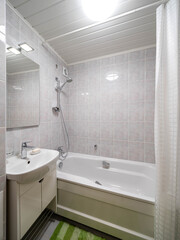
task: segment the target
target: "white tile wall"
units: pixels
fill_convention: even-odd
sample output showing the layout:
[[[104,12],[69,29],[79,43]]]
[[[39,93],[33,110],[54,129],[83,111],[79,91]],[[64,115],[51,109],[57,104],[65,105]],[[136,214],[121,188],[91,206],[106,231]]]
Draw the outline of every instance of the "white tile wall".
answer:
[[[71,151],[96,155],[135,160],[136,161],[154,162],[154,140],[153,136],[154,120],[154,100],[155,78],[155,48],[151,48],[100,59],[69,66],[69,75],[73,78],[73,82],[65,87],[61,99],[70,137]],[[14,149],[15,153],[19,151],[19,145],[21,140],[31,139],[34,145],[47,148],[52,148],[56,149],[58,145],[64,145],[63,132],[59,114],[52,113],[52,107],[56,105],[55,77],[59,77],[63,82],[62,71],[62,66],[65,65],[53,52],[42,46],[42,41],[11,9],[7,8],[7,39],[8,43],[16,46],[21,42],[27,42],[36,50],[28,55],[29,57],[40,65],[40,126],[32,128],[11,130],[7,132],[7,150]],[[120,77],[115,81],[110,82],[106,80],[106,75],[112,73],[116,73]],[[98,146],[97,150],[93,149],[96,143]],[[58,69],[55,68],[58,63]]]
[[[95,155],[140,161],[151,162],[155,162],[154,151],[154,122],[155,80],[155,48],[149,48],[143,50],[135,51],[106,58],[91,61],[69,66],[69,73],[74,81],[69,87],[68,106],[69,104],[69,119],[67,119],[68,128],[71,141],[71,151]],[[106,76],[112,73],[116,73],[120,77],[115,81],[107,81]],[[93,149],[96,143],[98,146],[97,150]]]
[[[65,80],[62,74],[62,67],[67,65],[51,51],[48,47],[44,47],[41,40],[37,34],[32,31],[30,27],[23,22],[16,13],[7,6],[7,44],[17,47],[20,42],[26,42],[32,46],[36,50],[28,53],[23,53],[28,57],[40,65],[40,125],[36,127],[13,129],[7,131],[7,151],[12,151],[13,149],[15,153],[18,153],[20,148],[20,142],[24,140],[32,140],[32,145],[40,147],[55,149],[60,145],[64,145],[64,139],[62,134],[61,127],[60,115],[52,112],[52,107],[56,105],[57,97],[55,89],[56,84],[55,77],[58,77],[62,82]],[[65,103],[67,102],[67,97],[64,93],[61,98],[62,104],[64,109],[69,106]],[[56,69],[56,63],[59,66]]]

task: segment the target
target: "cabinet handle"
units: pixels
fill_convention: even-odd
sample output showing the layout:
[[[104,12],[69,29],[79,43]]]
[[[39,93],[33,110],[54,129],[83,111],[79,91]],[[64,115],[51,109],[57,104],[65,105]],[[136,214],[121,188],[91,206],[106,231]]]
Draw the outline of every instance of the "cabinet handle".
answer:
[[[43,178],[39,180],[39,184],[40,183],[45,179]]]

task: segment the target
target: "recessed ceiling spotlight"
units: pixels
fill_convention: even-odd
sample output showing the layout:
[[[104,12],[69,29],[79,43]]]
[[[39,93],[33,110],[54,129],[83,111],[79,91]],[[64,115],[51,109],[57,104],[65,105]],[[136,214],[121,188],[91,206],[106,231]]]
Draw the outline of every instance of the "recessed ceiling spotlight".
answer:
[[[108,74],[106,77],[106,80],[111,81],[117,80],[119,77],[117,73],[110,73],[112,74]]]
[[[82,5],[85,12],[89,18],[95,21],[102,21],[106,19],[112,15],[115,10],[117,6],[118,0],[80,0],[82,1]]]
[[[27,52],[33,51],[34,50],[31,46],[26,43],[21,43],[23,44],[19,44],[20,48],[21,48]]]
[[[13,53],[17,55],[21,53],[19,50],[13,47],[10,47],[6,49]]]

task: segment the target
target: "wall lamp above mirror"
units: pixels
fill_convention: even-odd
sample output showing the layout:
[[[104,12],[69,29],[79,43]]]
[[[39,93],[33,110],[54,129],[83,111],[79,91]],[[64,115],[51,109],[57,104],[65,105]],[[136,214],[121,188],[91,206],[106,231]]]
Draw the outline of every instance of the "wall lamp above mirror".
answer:
[[[22,43],[18,45],[19,47],[20,48],[16,48],[8,46],[7,47],[7,48],[6,52],[10,52],[9,51],[17,55],[21,53],[21,50],[23,50],[27,52],[33,51],[34,50],[29,44],[25,43]]]
[[[17,55],[21,53],[20,50],[13,47],[9,47],[6,49],[10,52],[12,52],[12,53]]]
[[[25,43],[21,43],[20,45],[19,43],[19,47],[27,52],[29,52],[34,50],[29,44]]]

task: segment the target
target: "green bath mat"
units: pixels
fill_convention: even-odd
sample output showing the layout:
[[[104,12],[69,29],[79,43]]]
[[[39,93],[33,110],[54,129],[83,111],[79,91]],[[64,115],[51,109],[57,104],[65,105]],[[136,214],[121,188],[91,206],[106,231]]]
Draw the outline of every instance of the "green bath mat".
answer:
[[[104,240],[106,239],[96,236],[93,234],[84,230],[78,228],[65,222],[61,221],[60,222],[56,228],[52,236],[51,236],[50,240]]]

